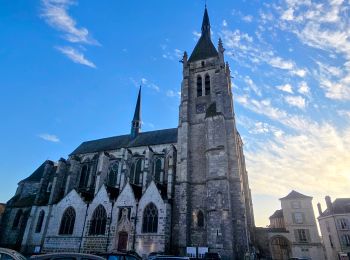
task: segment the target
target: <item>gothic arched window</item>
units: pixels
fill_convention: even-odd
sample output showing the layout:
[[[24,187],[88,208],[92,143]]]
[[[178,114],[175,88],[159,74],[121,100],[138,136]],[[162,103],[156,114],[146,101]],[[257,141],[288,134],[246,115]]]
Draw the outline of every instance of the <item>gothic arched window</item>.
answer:
[[[205,77],[205,95],[210,95],[210,76],[207,74]]]
[[[19,227],[23,214],[23,211],[22,210],[18,210],[15,217],[13,222],[12,229],[15,229]]]
[[[82,168],[80,178],[79,184],[79,188],[86,188],[88,184],[88,180],[89,176],[88,171],[88,166],[86,165],[85,164]]]
[[[74,227],[76,215],[75,211],[73,207],[68,207],[63,214],[61,221],[59,232],[59,235],[69,235],[73,234]]]
[[[41,210],[39,214],[39,215],[36,226],[35,233],[40,233],[42,228],[43,221],[45,216],[45,214],[44,210]]]
[[[119,164],[118,162],[114,162],[110,167],[108,177],[107,184],[114,187],[115,185],[116,187],[117,182],[118,172]]]
[[[133,163],[130,172],[130,182],[136,185],[142,185],[142,161],[143,160],[139,159]]]
[[[143,221],[142,232],[145,233],[157,233],[158,225],[158,211],[156,206],[153,203],[149,203],[145,208],[143,214]]]
[[[200,227],[204,227],[204,215],[202,211],[200,209],[197,213],[197,226]]]
[[[202,78],[199,74],[197,77],[197,97],[203,96],[202,95]]]
[[[91,221],[89,232],[89,235],[104,235],[105,233],[107,220],[107,216],[105,208],[101,205],[99,205],[94,211]]]
[[[161,177],[162,167],[162,163],[160,158],[156,159],[154,167],[154,178],[155,182],[161,182]]]

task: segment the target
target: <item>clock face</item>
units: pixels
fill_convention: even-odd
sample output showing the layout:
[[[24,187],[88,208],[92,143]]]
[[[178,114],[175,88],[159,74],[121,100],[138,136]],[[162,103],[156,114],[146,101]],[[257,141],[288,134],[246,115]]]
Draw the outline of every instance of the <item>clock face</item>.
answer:
[[[201,113],[205,113],[206,109],[206,105],[204,104],[197,104],[196,107],[196,113],[200,114]]]

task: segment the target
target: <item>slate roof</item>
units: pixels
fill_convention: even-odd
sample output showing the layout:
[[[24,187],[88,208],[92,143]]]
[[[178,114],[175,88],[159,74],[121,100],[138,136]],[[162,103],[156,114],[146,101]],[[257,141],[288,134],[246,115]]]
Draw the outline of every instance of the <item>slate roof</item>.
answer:
[[[46,160],[43,164],[38,167],[30,176],[20,181],[21,182],[40,182],[41,179],[43,175],[45,169],[45,165],[48,163],[53,164],[51,165],[55,164],[51,161],[49,160]]]
[[[133,185],[135,184],[130,183],[130,185],[132,189],[136,200],[140,200],[140,199],[142,196],[142,187],[141,187],[137,185]]]
[[[281,208],[280,210],[276,210],[269,218],[271,219],[272,218],[283,218],[283,212]]]
[[[350,198],[337,198],[332,204],[332,208],[330,212],[329,209],[327,209],[320,215],[322,216],[326,216],[334,214],[345,214],[350,213]]]
[[[199,40],[194,49],[188,61],[188,62],[192,62],[196,61],[210,58],[219,56],[218,55],[218,53],[214,45],[209,37],[205,36],[202,35]]]
[[[119,188],[114,187],[107,185],[106,186],[106,190],[108,194],[110,199],[112,200],[116,200],[119,195],[120,192]]]
[[[292,190],[288,195],[282,198],[280,198],[280,200],[293,199],[304,199],[309,198],[307,199],[312,199],[312,197],[304,195],[294,190]]]
[[[188,61],[188,62],[192,62],[200,60],[218,56],[218,53],[216,49],[211,40],[211,34],[209,17],[208,15],[207,8],[205,8],[202,25],[202,32],[201,36],[194,49]]]
[[[36,199],[36,194],[30,195],[23,198],[20,198],[20,194],[16,195],[9,200],[7,204],[8,205],[11,207],[25,207],[32,206],[34,205],[35,197]]]
[[[162,144],[177,143],[177,128],[171,128],[173,129],[168,129],[146,132],[138,134],[136,138],[132,139],[129,135],[124,135],[106,138],[90,141],[84,142],[69,155],[91,153],[103,151],[108,151],[117,149],[122,148],[136,147]]]

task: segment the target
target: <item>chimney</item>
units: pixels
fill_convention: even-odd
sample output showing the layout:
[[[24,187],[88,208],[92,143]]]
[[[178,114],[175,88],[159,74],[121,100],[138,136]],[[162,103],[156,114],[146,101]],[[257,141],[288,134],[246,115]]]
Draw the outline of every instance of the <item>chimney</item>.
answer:
[[[322,211],[321,204],[319,203],[317,203],[317,206],[320,217],[322,215]]]
[[[325,199],[327,207],[327,208],[331,213],[332,209],[332,204],[330,196],[326,196]]]

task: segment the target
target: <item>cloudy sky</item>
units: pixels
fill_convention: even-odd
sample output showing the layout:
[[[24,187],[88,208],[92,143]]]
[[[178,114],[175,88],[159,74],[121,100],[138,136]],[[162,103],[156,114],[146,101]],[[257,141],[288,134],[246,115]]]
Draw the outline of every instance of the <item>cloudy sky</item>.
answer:
[[[5,202],[14,194],[17,182],[30,174],[46,159],[56,160],[67,155],[83,141],[128,133],[139,84],[144,86],[142,105],[143,131],[177,127],[182,67],[179,61],[184,51],[191,52],[199,35],[204,5],[203,0],[104,1],[52,0],[14,1],[3,0],[0,4],[0,114],[1,118],[0,131],[0,202]],[[259,1],[229,0],[207,1],[215,44],[221,36],[224,43],[226,58],[232,67],[235,110],[238,128],[243,138],[257,225],[264,226],[268,224],[268,217],[280,206],[278,200],[293,189],[314,197],[314,205],[328,195],[333,198],[350,196],[350,16],[349,0],[330,0],[318,1],[304,0]]]

